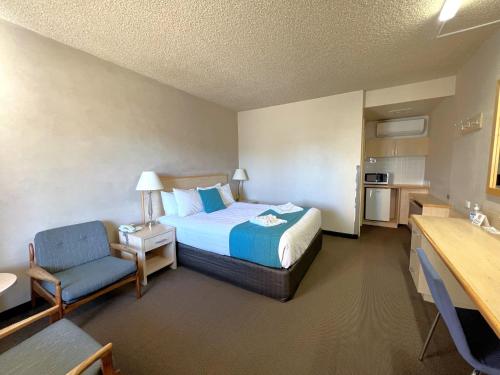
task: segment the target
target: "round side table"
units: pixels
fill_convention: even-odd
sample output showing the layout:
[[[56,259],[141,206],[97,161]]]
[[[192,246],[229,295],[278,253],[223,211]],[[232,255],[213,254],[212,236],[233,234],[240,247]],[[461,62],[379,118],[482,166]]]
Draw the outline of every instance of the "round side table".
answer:
[[[0,294],[1,294],[15,283],[17,279],[17,275],[10,273],[0,273]]]

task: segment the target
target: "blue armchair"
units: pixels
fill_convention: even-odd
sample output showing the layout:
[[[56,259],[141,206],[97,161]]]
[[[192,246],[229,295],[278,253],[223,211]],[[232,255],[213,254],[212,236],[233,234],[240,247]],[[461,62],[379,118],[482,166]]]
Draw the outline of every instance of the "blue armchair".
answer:
[[[109,244],[106,231],[102,222],[97,221],[73,225],[43,231],[36,234],[33,244],[29,245],[30,268],[28,274],[31,279],[31,297],[33,306],[38,295],[50,303],[59,306],[59,318],[73,309],[129,282],[136,282],[136,297],[141,298],[141,288],[138,275],[137,256],[134,250],[119,244]],[[127,253],[131,259],[123,259],[112,256],[111,249]]]

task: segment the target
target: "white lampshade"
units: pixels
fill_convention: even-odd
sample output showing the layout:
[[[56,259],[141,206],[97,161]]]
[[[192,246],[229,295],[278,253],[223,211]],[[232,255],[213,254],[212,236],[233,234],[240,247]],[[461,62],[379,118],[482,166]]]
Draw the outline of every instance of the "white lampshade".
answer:
[[[151,171],[144,171],[141,175],[135,190],[142,191],[146,191],[161,190],[164,188],[158,176],[155,172]]]
[[[248,177],[246,172],[245,169],[236,169],[234,174],[233,176],[233,180],[241,181],[245,181],[248,180]]]

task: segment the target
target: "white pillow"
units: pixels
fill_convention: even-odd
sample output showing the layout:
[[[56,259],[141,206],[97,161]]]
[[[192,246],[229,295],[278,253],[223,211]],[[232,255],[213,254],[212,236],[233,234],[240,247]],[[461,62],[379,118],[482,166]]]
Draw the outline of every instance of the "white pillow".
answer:
[[[220,194],[225,205],[228,206],[235,202],[235,200],[232,194],[229,184],[225,184],[225,185],[218,187]]]
[[[202,211],[203,207],[201,199],[199,193],[194,189],[185,190],[173,188],[173,192],[177,204],[178,212],[179,216],[183,217],[198,213]]]
[[[174,194],[170,192],[161,191],[161,197],[163,206],[165,213],[166,216],[174,216],[178,215],[178,209],[176,200]]]

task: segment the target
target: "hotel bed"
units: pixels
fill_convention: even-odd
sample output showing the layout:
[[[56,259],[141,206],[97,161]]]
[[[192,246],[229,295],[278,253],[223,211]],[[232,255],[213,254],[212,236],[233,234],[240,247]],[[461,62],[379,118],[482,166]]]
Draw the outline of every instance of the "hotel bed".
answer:
[[[279,264],[273,267],[231,256],[230,245],[230,235],[233,228],[273,207],[268,205],[236,202],[225,209],[208,214],[203,212],[184,217],[163,215],[157,218],[162,223],[176,227],[177,255],[179,264],[219,279],[284,302],[292,298],[307,270],[322,246],[321,225],[321,215],[319,210],[312,208],[306,211],[297,222],[280,236],[278,250]],[[160,176],[166,191],[173,187],[185,189],[200,186],[207,186],[218,182],[227,183],[227,176],[223,175],[177,178]],[[160,209],[161,202],[156,201],[156,206]]]

